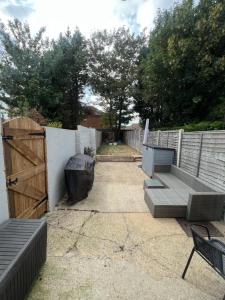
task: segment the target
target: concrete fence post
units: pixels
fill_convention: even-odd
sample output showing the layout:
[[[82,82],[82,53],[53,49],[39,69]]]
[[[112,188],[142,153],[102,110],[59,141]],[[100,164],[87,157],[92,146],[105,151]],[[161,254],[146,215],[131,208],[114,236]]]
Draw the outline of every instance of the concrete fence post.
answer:
[[[180,129],[178,133],[178,142],[177,157],[177,167],[180,167],[181,154],[182,146],[182,141],[184,130],[182,129]]]
[[[202,147],[203,137],[203,133],[200,134],[200,139],[199,150],[198,159],[196,171],[196,177],[200,176],[199,175],[199,171],[201,159]]]
[[[158,130],[157,135],[157,144],[159,147],[160,137],[160,130]]]
[[[141,151],[141,143],[142,145],[141,138],[141,130],[140,128],[138,134],[139,138],[138,145],[138,150]]]

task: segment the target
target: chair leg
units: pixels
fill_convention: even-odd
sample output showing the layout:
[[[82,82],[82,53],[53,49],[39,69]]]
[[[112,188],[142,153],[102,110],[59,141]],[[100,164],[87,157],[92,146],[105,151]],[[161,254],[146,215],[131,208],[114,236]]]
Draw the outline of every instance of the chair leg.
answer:
[[[189,266],[195,250],[195,247],[193,247],[193,248],[190,255],[184,270],[182,275],[182,279],[186,278],[185,277],[185,275]]]

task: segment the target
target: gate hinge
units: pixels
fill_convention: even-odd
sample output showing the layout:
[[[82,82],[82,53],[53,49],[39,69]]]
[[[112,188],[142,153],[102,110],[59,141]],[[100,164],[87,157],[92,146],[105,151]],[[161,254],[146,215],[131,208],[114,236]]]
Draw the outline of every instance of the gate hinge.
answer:
[[[7,136],[2,136],[2,140],[12,140],[13,138],[14,137],[9,135]]]
[[[9,179],[6,183],[7,186],[10,186],[14,184],[15,186],[17,184],[18,180],[18,178],[16,178],[13,180]]]

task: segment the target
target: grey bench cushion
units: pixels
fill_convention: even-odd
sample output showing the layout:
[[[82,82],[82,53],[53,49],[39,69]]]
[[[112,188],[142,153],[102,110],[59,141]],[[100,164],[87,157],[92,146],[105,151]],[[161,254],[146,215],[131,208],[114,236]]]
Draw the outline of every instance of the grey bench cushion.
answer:
[[[144,182],[144,188],[165,188],[165,184],[163,184],[160,180],[156,179],[148,178],[150,179],[145,179]]]
[[[188,200],[186,197],[179,194],[175,191],[174,190],[165,188],[166,189],[145,189],[145,201],[154,217],[168,218],[173,217],[185,217],[186,215],[187,204]]]
[[[189,195],[191,192],[195,192],[195,190],[193,189],[184,182],[178,178],[174,175],[170,173],[155,173],[156,178],[163,182],[167,187],[175,191],[183,197],[187,198],[186,199],[186,202],[188,202]]]

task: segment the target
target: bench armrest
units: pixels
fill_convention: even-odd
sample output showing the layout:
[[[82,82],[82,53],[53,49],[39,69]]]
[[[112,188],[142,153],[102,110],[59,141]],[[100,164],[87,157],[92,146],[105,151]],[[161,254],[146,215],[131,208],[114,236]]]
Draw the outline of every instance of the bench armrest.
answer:
[[[220,220],[222,216],[223,208],[225,200],[225,195],[224,193],[216,192],[194,192],[189,194],[189,197],[187,209],[187,219],[193,221],[209,221]]]

